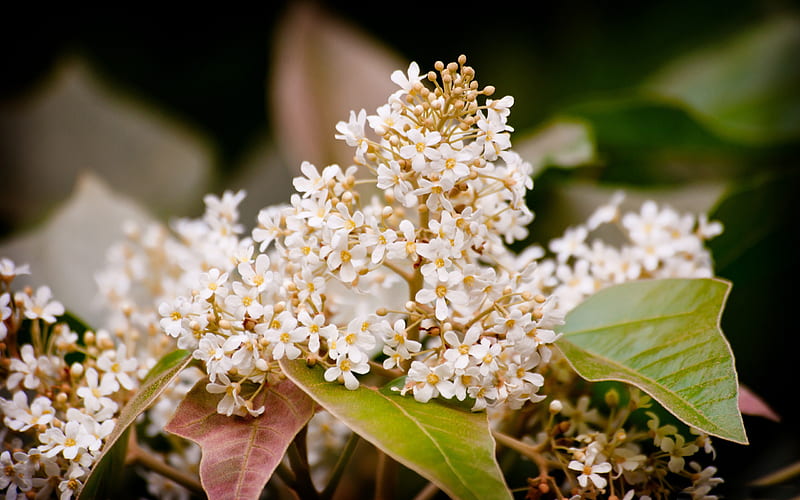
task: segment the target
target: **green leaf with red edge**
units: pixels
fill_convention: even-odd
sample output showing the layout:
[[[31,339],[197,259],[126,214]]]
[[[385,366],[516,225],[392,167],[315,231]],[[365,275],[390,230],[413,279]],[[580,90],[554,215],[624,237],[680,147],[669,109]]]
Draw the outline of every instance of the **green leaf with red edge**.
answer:
[[[266,407],[265,413],[258,417],[227,416],[217,413],[217,405],[222,395],[209,393],[205,387],[209,380],[204,379],[197,383],[182,401],[165,429],[169,432],[193,441],[201,447],[200,478],[202,486],[210,499],[257,499],[298,432],[308,423],[315,411],[313,400],[289,380],[263,388],[253,400],[254,408]]]
[[[609,287],[594,294],[567,314],[565,324],[558,329],[564,335],[556,342],[561,351],[579,375],[590,381],[615,380],[631,384],[646,392],[680,420],[711,435],[746,445],[747,439],[738,404],[738,383],[732,351],[720,328],[720,318],[731,283],[717,279],[662,279],[637,281]]]
[[[324,408],[363,438],[394,459],[429,480],[454,499],[490,500],[494,499],[511,500],[511,496],[495,457],[495,444],[485,412],[471,412],[434,400],[427,403],[419,403],[411,397],[402,396],[388,386],[382,389],[370,388],[363,385],[352,391],[339,384],[324,381],[322,366],[308,367],[304,360],[284,360],[280,362],[284,373]]]
[[[124,459],[128,439],[122,439],[140,414],[147,410],[154,401],[192,360],[191,353],[186,350],[177,350],[163,356],[148,373],[137,391],[129,402],[122,408],[115,427],[106,440],[100,457],[92,469],[79,495],[78,500],[99,498],[108,496],[108,489],[116,485],[112,485],[108,478],[115,475],[124,464],[124,460],[120,460],[120,456]]]

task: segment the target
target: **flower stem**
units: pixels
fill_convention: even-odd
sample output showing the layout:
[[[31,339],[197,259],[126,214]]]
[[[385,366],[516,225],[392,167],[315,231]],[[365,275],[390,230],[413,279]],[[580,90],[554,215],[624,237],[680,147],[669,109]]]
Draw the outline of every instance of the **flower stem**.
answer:
[[[131,433],[126,458],[126,463],[130,465],[140,465],[180,485],[197,494],[205,495],[202,485],[198,479],[193,475],[180,470],[173,467],[154,455],[138,446],[134,433]]]
[[[397,462],[383,452],[379,450],[376,471],[376,479],[375,500],[392,500],[396,484],[397,471],[398,471]]]
[[[414,500],[429,500],[433,499],[435,495],[439,492],[439,488],[433,483],[429,482],[414,498]]]
[[[328,500],[332,499],[338,485],[344,473],[346,467],[359,441],[359,435],[353,432],[348,439],[334,467],[327,484],[320,495],[320,500]]]
[[[388,369],[384,368],[382,364],[373,360],[369,360],[368,363],[370,366],[370,372],[380,376],[389,380],[393,380],[403,375],[403,371],[396,369]]]
[[[294,483],[291,487],[295,490],[300,498],[314,500],[319,498],[319,494],[315,488],[312,481],[306,455],[305,436],[306,438],[306,427],[298,433],[295,439],[289,447],[287,452],[292,471],[296,479]]]

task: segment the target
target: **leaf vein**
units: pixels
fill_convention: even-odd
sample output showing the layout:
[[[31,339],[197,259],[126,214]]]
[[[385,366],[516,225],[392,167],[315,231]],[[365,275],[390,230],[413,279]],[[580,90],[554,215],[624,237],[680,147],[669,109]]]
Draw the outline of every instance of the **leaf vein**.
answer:
[[[375,392],[382,397],[388,402],[400,410],[410,421],[416,425],[433,444],[436,449],[442,456],[448,467],[453,473],[472,494],[476,499],[481,497],[475,493],[469,485],[470,484],[459,472],[458,468],[454,467],[450,460],[450,458],[441,447],[439,443],[431,436],[426,427],[420,423],[400,405],[393,401],[388,397],[377,391]]]

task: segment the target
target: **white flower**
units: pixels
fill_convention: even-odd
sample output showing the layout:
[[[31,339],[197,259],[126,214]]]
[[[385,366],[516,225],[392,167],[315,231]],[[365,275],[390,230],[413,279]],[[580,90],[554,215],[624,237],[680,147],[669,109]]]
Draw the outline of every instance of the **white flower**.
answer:
[[[587,454],[587,460],[584,464],[574,459],[569,463],[568,468],[572,470],[580,471],[582,473],[576,478],[582,488],[586,488],[590,480],[595,488],[602,489],[607,485],[607,480],[599,474],[609,473],[612,469],[611,464],[604,462],[593,465]]]
[[[398,106],[393,106],[390,102],[380,106],[376,110],[376,114],[367,116],[367,120],[370,126],[378,136],[382,136],[391,130],[402,131],[404,126],[409,122],[408,118],[402,115]]]
[[[260,248],[262,252],[277,238],[282,234],[282,229],[280,225],[283,207],[279,206],[272,206],[260,210],[257,217],[258,223],[258,227],[254,228],[252,232],[253,241],[261,243]]]
[[[691,494],[693,499],[706,500],[716,500],[717,496],[707,495],[711,490],[718,485],[725,481],[720,478],[714,477],[717,472],[717,468],[713,466],[708,466],[704,468],[696,462],[690,462],[692,485],[683,490]]]
[[[457,332],[453,330],[448,331],[444,333],[444,341],[452,348],[445,350],[444,357],[456,370],[462,370],[466,368],[470,360],[470,350],[478,341],[482,328],[480,324],[476,323],[465,333],[463,341],[459,340]]]
[[[510,136],[507,132],[508,127],[501,119],[499,114],[490,112],[487,118],[481,117],[476,124],[480,131],[476,144],[483,146],[483,155],[487,161],[492,161],[496,160],[500,152],[511,147]]]
[[[70,499],[81,489],[83,485],[80,479],[85,476],[87,471],[77,463],[72,463],[66,475],[65,479],[59,482],[58,489],[61,491],[60,500],[66,500]]]
[[[53,374],[55,366],[52,359],[45,356],[36,357],[33,346],[29,344],[24,344],[20,351],[21,359],[12,358],[10,364],[10,369],[11,373],[8,377],[6,384],[8,389],[13,390],[22,380],[23,386],[27,389],[37,389],[40,383],[40,377],[49,376]]]
[[[365,135],[364,130],[366,119],[366,111],[362,109],[357,115],[354,111],[350,111],[350,118],[348,122],[341,121],[336,124],[336,130],[340,133],[335,135],[336,139],[344,140],[349,146],[356,147],[356,156],[362,156],[366,151],[368,146],[368,142]]]
[[[10,293],[3,293],[0,297],[0,341],[5,339],[7,335],[7,326],[5,321],[10,317],[13,311],[9,306],[11,299]]]
[[[465,292],[458,288],[462,278],[457,275],[453,275],[446,281],[438,281],[432,282],[426,280],[424,287],[416,293],[415,300],[423,304],[434,304],[435,312],[435,317],[440,321],[444,321],[450,313],[450,304],[459,305],[467,304],[468,298]]]
[[[660,446],[661,450],[669,454],[670,458],[668,465],[669,470],[675,473],[681,472],[685,465],[685,461],[684,457],[695,454],[700,449],[693,443],[685,443],[685,438],[680,434],[675,434],[674,439],[665,436],[661,441]]]
[[[17,293],[16,297],[22,300],[25,317],[29,319],[41,319],[48,323],[56,323],[56,317],[64,314],[65,310],[63,305],[59,301],[52,300],[52,293],[49,287],[45,285],[38,288],[32,297],[24,293]]]
[[[366,264],[366,248],[361,244],[350,245],[347,237],[337,233],[333,238],[329,246],[323,249],[327,256],[326,261],[328,269],[333,272],[337,272],[341,281],[348,283],[352,282],[357,277],[359,272]]]
[[[87,414],[75,408],[69,408],[67,411],[67,420],[79,422],[88,435],[86,449],[93,452],[98,451],[102,446],[104,439],[110,435],[114,428],[115,424],[115,419],[98,417],[98,414],[92,415]]]
[[[267,330],[263,333],[264,338],[273,345],[272,357],[277,360],[281,359],[285,356],[289,359],[295,359],[300,356],[301,351],[295,344],[300,343],[306,340],[306,331],[302,328],[296,328],[297,324],[296,318],[289,311],[284,311],[270,324],[271,328]]]
[[[211,382],[215,381],[218,374],[227,372],[233,365],[231,358],[227,356],[223,346],[225,338],[219,335],[213,334],[206,334],[199,340],[198,347],[193,352],[193,357],[204,362]]]
[[[11,260],[7,258],[0,258],[0,279],[8,283],[9,283],[17,276],[25,274],[30,274],[30,270],[29,265],[25,264],[25,265],[18,266]]]
[[[0,398],[0,408],[5,415],[4,422],[10,429],[23,432],[33,427],[49,424],[53,420],[55,413],[50,399],[44,396],[37,396],[28,407],[28,397],[24,391],[16,391],[11,401]]]
[[[217,406],[217,412],[226,416],[237,415],[242,416],[246,413],[245,405],[245,401],[240,394],[241,388],[240,384],[236,382],[232,382],[225,374],[220,374],[218,378],[219,382],[211,382],[206,385],[206,390],[213,394],[224,394]]]
[[[699,237],[703,239],[710,239],[722,233],[723,227],[721,223],[717,221],[708,221],[708,218],[706,214],[700,214],[698,221],[698,226],[696,232]]]
[[[352,390],[359,388],[359,382],[353,373],[363,374],[369,372],[369,366],[366,359],[355,361],[345,356],[342,356],[337,359],[336,365],[329,368],[324,372],[324,377],[326,381],[331,382],[336,380],[341,377],[346,388]]]
[[[553,239],[549,244],[549,248],[552,252],[556,253],[558,261],[562,263],[567,261],[571,257],[576,256],[580,257],[585,255],[588,251],[588,247],[584,244],[589,231],[583,226],[575,226],[567,229],[562,237]]]
[[[0,492],[7,489],[5,498],[10,499],[16,492],[17,487],[23,492],[31,490],[32,485],[32,479],[33,469],[27,462],[14,462],[9,451],[3,451],[0,455]]]
[[[678,429],[674,425],[668,424],[661,426],[659,416],[652,412],[645,412],[650,418],[647,423],[650,437],[652,438],[655,445],[660,447],[663,440],[670,436],[678,433]]]
[[[308,350],[315,353],[320,349],[320,336],[328,338],[337,333],[336,325],[326,324],[326,319],[324,315],[319,313],[312,316],[306,310],[302,310],[297,314],[297,319],[300,325],[297,328],[298,332],[305,338],[308,338]]]
[[[399,259],[410,258],[416,261],[417,257],[416,228],[413,223],[406,219],[399,223],[398,228],[401,234],[402,238],[389,245],[387,252],[387,257],[391,259]]]
[[[95,440],[87,431],[81,423],[75,420],[71,420],[66,423],[63,432],[61,428],[52,427],[47,429],[44,433],[40,435],[40,440],[43,445],[41,448],[45,452],[45,456],[52,457],[60,453],[68,460],[73,460],[80,452],[88,450]]]
[[[162,302],[158,308],[159,315],[162,317],[160,321],[161,328],[171,337],[179,337],[188,332],[188,322],[187,315],[190,310],[190,303],[183,297],[179,297],[172,303],[166,302]]]
[[[413,354],[420,351],[422,344],[414,340],[408,339],[405,320],[399,319],[392,324],[391,328],[384,332],[384,343],[383,352],[388,356],[383,364],[384,368],[390,369],[396,366],[400,366],[401,362],[410,359]]]
[[[397,234],[392,228],[384,229],[374,228],[369,232],[359,234],[359,242],[369,249],[369,253],[371,256],[370,260],[372,264],[377,264],[383,261],[386,254],[386,249],[397,240]]]
[[[263,313],[263,306],[260,301],[260,290],[256,287],[243,284],[242,282],[234,281],[232,285],[233,294],[228,295],[224,301],[225,307],[233,316],[239,320],[243,320],[247,316],[254,319],[260,318]]]
[[[306,198],[316,194],[327,189],[328,182],[334,178],[334,170],[330,169],[323,169],[322,176],[314,165],[307,161],[302,161],[300,169],[304,176],[298,176],[293,179],[293,185],[298,192],[303,193],[303,197]]]
[[[405,179],[405,175],[402,171],[398,161],[392,160],[387,163],[382,163],[378,165],[377,172],[377,187],[384,190],[391,189],[394,197],[406,206],[412,206],[416,198],[412,196],[410,200],[406,203],[409,194],[413,189],[411,183]]]
[[[433,131],[423,132],[415,128],[411,128],[407,134],[407,138],[410,144],[402,146],[399,151],[399,155],[406,160],[410,160],[412,168],[423,175],[432,173],[427,165],[429,160],[436,159],[439,155],[434,146],[438,145],[442,138],[439,132]]]
[[[240,190],[235,193],[231,191],[226,190],[221,198],[211,194],[207,194],[203,199],[206,207],[206,211],[204,215],[205,220],[211,223],[212,227],[218,222],[222,222],[236,233],[241,232],[241,227],[236,222],[239,216],[238,211],[238,206],[246,195],[245,190]]]
[[[494,340],[492,337],[482,337],[479,343],[472,345],[469,351],[470,355],[478,361],[480,373],[485,376],[498,371],[498,361],[502,352],[502,345]]]
[[[346,204],[340,202],[336,206],[336,211],[332,211],[326,219],[326,226],[334,230],[334,237],[346,237],[355,230],[360,228],[364,225],[365,219],[363,212],[356,210],[352,213]]]
[[[452,375],[451,367],[447,364],[441,364],[432,368],[420,361],[413,361],[408,371],[407,386],[411,385],[415,399],[420,402],[427,402],[431,399],[440,395],[447,399],[452,398],[455,394],[455,387],[453,383],[450,379]]]
[[[85,378],[86,386],[79,387],[76,392],[78,396],[83,399],[85,408],[91,412],[101,409],[102,405],[101,399],[110,399],[105,397],[115,392],[120,388],[114,373],[105,373],[101,380],[95,368],[89,368],[85,374]]]
[[[222,273],[218,268],[212,268],[207,272],[199,274],[199,291],[198,295],[201,299],[205,300],[215,295],[218,295],[224,297],[227,293],[226,284],[228,277],[228,273]]]
[[[415,84],[421,80],[426,75],[420,75],[420,68],[416,62],[411,62],[406,73],[404,73],[400,70],[396,70],[390,75],[391,81],[400,87],[401,91],[407,93],[411,92]]]
[[[587,220],[587,226],[589,230],[593,231],[601,225],[616,221],[619,217],[619,206],[624,199],[625,195],[623,191],[618,191],[613,194],[611,199],[608,203],[597,208]]]
[[[304,268],[300,274],[294,276],[294,283],[297,289],[299,303],[309,302],[310,304],[318,309],[322,309],[322,298],[321,294],[325,291],[325,279],[320,276],[315,276],[309,269]]]
[[[138,368],[138,362],[136,358],[127,358],[127,348],[124,344],[120,344],[115,351],[106,351],[101,354],[97,361],[97,367],[105,372],[112,375],[121,386],[127,390],[131,390],[135,388],[136,382],[131,376]]]
[[[468,164],[475,160],[475,155],[472,148],[466,148],[459,150],[454,149],[449,143],[442,143],[438,148],[434,156],[436,157],[430,166],[433,173],[441,176],[447,183],[454,183],[469,175],[470,171]]]
[[[426,259],[427,263],[423,264],[420,270],[425,278],[442,281],[447,281],[451,271],[457,272],[457,271],[449,269],[452,265],[451,256],[455,253],[449,241],[442,238],[434,238],[427,243],[417,244],[417,253]]]

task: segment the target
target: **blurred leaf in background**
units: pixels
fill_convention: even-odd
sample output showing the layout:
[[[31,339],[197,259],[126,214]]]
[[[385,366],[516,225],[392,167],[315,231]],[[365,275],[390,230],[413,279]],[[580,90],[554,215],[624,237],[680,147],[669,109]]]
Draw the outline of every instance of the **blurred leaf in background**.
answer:
[[[158,109],[121,92],[102,82],[90,64],[81,58],[66,56],[53,69],[52,73],[28,95],[0,106],[0,135],[4,182],[0,184],[0,216],[6,225],[25,226],[39,221],[51,210],[70,195],[82,173],[90,171],[114,189],[123,191],[138,200],[154,213],[162,215],[188,212],[211,186],[213,161],[212,147],[208,140],[195,132],[187,125],[162,114]]]

